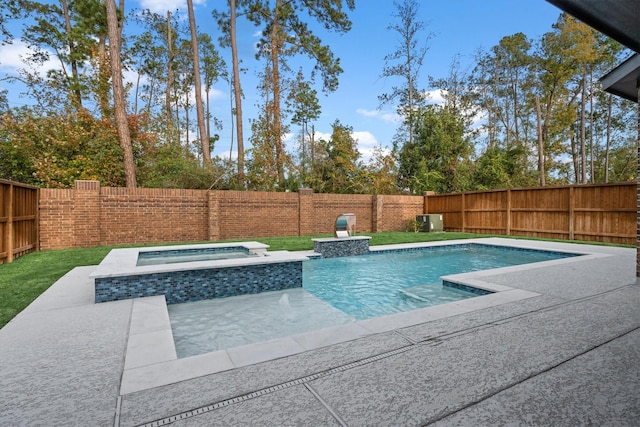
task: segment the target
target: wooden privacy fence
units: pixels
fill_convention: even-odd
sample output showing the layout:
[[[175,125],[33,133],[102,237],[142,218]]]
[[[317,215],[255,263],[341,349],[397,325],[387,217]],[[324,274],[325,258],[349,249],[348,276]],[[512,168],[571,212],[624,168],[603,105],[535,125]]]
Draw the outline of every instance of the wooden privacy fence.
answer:
[[[5,180],[0,180],[0,264],[12,262],[16,258],[27,253],[38,250],[39,246],[38,223],[38,188]]]
[[[626,183],[498,190],[440,195],[425,195],[425,213],[443,213],[444,230],[465,232],[578,240],[636,245],[637,212],[636,201],[636,182]]]

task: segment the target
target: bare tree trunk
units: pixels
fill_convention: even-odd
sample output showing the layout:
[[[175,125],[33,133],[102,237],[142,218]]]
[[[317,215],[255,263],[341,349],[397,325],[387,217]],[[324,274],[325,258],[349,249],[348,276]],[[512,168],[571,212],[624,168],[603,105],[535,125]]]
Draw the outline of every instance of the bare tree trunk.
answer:
[[[589,78],[589,101],[590,105],[589,118],[590,130],[589,139],[590,155],[589,153],[590,167],[590,182],[593,183],[595,182],[595,176],[594,153],[594,120],[593,97],[593,72],[591,71]]]
[[[100,35],[98,43],[98,72],[99,74],[98,79],[99,95],[98,93],[99,102],[98,100],[102,119],[108,118],[110,114],[110,100],[108,95],[110,87],[109,79],[111,74],[109,66],[109,59],[106,50],[106,35]]]
[[[578,184],[580,183],[580,164],[576,145],[577,131],[574,129],[572,129],[571,134],[571,149],[573,165],[574,167],[575,183]]]
[[[310,137],[310,141],[311,161],[311,171],[313,172],[314,165],[315,161],[315,128],[313,124],[312,125],[312,129]]]
[[[69,12],[68,5],[66,0],[61,0],[61,4],[63,9],[66,30],[66,34],[68,41],[69,52],[72,74],[73,87],[71,91],[73,95],[74,101],[78,108],[82,108],[82,100],[77,62],[75,58],[75,46],[71,36],[72,30]]]
[[[171,94],[173,78],[173,69],[172,64],[173,60],[172,37],[171,18],[171,14],[168,10],[167,15],[167,52],[168,57],[167,62],[167,82],[165,96],[166,97],[165,104],[166,111],[167,131],[169,138],[172,138],[172,115]]]
[[[540,183],[541,187],[546,185],[545,171],[544,150],[544,143],[542,131],[541,115],[540,100],[538,96],[535,97],[536,109],[537,126],[538,148],[538,164]]]
[[[138,113],[138,106],[139,90],[140,86],[141,76],[140,72],[138,70],[137,75],[135,88],[134,101],[134,105],[133,112],[136,116]]]
[[[193,0],[187,0],[189,18],[191,34],[193,61],[193,68],[195,83],[195,96],[197,119],[201,146],[203,158],[203,165],[208,169],[212,169],[212,164],[208,133],[205,127],[205,121],[201,89],[201,83],[199,59],[196,25],[195,17],[193,7]]]
[[[234,127],[232,124],[231,129],[231,138],[229,152],[229,160],[231,163],[232,159],[232,150],[234,145],[235,135],[234,131]],[[233,123],[234,113],[234,106],[233,108],[234,101],[234,97],[232,88],[230,86],[230,103],[231,119]]]
[[[279,68],[279,57],[281,40],[279,20],[280,16],[281,0],[276,0],[274,15],[274,20],[271,32],[271,57],[273,74],[272,78],[273,102],[273,135],[275,147],[277,176],[280,189],[283,189],[285,185],[284,168],[284,151],[282,142],[281,119],[281,107],[280,109],[281,94]]]
[[[583,70],[582,85],[581,113],[580,120],[580,145],[581,167],[581,183],[586,185],[587,181],[586,168],[587,164],[586,157],[586,119],[585,115],[586,105],[586,69],[584,72]]]
[[[607,117],[606,138],[605,159],[604,183],[609,183],[609,159],[611,140],[612,109],[613,97],[609,92],[607,102]]]
[[[242,95],[239,72],[239,64],[237,48],[236,29],[236,0],[229,0],[230,10],[230,32],[232,56],[233,70],[235,106],[236,126],[238,157],[238,184],[242,189],[244,186],[244,156],[243,133]]]
[[[190,107],[189,98],[189,94],[185,92],[185,151],[188,152],[189,150],[189,111]],[[177,116],[178,118],[178,113]]]
[[[122,79],[122,66],[120,58],[120,36],[121,32],[115,4],[115,0],[105,0],[109,39],[109,45],[111,72],[114,101],[114,114],[119,140],[123,150],[123,159],[126,183],[126,187],[133,188],[137,187],[135,168],[131,141],[126,111],[126,105],[124,95],[124,89]]]

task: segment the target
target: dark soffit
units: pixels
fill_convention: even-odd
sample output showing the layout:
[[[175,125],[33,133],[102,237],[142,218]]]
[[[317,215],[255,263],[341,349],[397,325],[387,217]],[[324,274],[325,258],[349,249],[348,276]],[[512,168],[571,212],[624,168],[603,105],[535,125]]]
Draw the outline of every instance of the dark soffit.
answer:
[[[640,1],[636,0],[546,0],[552,4],[595,29],[614,39],[638,53],[640,53]]]
[[[600,79],[603,90],[613,94],[627,99],[636,102],[638,101],[638,80],[640,77],[640,55],[636,54],[611,71]]]
[[[636,52],[640,54],[640,0],[546,0],[550,3],[602,33],[610,37]],[[638,83],[640,79],[640,55],[636,54],[624,62],[601,79],[604,90],[615,95],[638,102]]]

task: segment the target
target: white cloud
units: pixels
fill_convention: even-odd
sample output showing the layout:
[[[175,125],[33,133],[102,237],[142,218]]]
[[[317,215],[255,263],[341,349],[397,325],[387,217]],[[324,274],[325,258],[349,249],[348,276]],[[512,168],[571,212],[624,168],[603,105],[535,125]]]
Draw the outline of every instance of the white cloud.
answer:
[[[377,117],[380,115],[380,111],[378,110],[368,110],[361,108],[360,108],[355,111],[359,114],[366,117]]]
[[[352,134],[353,139],[357,141],[357,147],[363,161],[368,163],[373,154],[374,148],[380,144],[377,139],[370,131],[354,131]]]
[[[18,69],[26,67],[26,59],[35,52],[26,44],[20,40],[16,40],[12,44],[8,44],[0,46],[0,69],[9,73],[16,73]],[[35,69],[36,72],[43,74],[52,69],[60,69],[61,67],[59,63],[55,58],[54,54],[50,52],[50,58],[41,65],[38,65]]]
[[[353,139],[357,141],[359,149],[366,148],[371,148],[378,145],[378,141],[372,133],[368,131],[354,131],[352,134]]]
[[[427,100],[427,103],[430,104],[443,105],[445,102],[444,95],[443,92],[446,92],[440,89],[434,89],[436,90],[429,91],[425,91],[425,95]]]
[[[227,94],[224,92],[218,89],[211,87],[209,93],[209,100],[212,101],[223,99],[227,99]],[[204,91],[204,87],[203,90],[203,100],[206,96],[206,94]]]
[[[379,144],[378,139],[369,131],[354,131],[351,135],[356,142],[357,148],[361,156],[362,161],[367,162],[370,160],[374,150]],[[322,139],[326,141],[330,140],[331,136],[331,133],[327,133],[316,131],[315,134],[315,140],[318,141]]]
[[[317,141],[322,140],[329,141],[331,137],[331,133],[325,133],[323,132],[315,131],[314,135],[314,139]]]
[[[395,112],[376,110],[369,110],[362,108],[356,109],[356,113],[362,116],[372,118],[380,119],[382,122],[387,123],[395,124],[401,122],[401,118]]]
[[[142,9],[147,9],[154,13],[160,13],[168,11],[182,10],[186,10],[186,0],[139,0],[139,4]],[[197,5],[205,5],[207,0],[194,0],[194,7]]]

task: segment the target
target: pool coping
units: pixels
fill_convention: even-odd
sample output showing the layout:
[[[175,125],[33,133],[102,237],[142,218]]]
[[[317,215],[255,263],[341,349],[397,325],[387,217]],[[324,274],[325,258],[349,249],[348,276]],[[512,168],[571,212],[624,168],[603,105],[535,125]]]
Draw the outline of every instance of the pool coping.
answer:
[[[246,249],[249,253],[257,255],[256,257],[197,261],[189,262],[189,269],[194,270],[233,267],[260,264],[302,261],[308,259],[298,252],[280,251],[266,252],[268,245],[257,242],[239,242],[237,243],[200,244],[195,245],[163,246],[140,248],[121,248],[111,250],[90,276],[93,279],[117,277],[145,274],[163,273],[179,271],[184,269],[184,263],[180,263],[145,265],[136,265],[139,254],[143,252],[171,251],[180,250],[239,247]]]
[[[419,324],[539,296],[542,294],[493,283],[489,279],[494,275],[534,269],[611,256],[586,247],[584,251],[558,250],[553,252],[575,253],[580,256],[460,274],[441,276],[443,280],[490,291],[493,293],[454,302],[307,332],[184,358],[177,359],[167,307],[164,296],[148,297],[134,299],[120,392],[123,395],[194,378],[293,355],[315,349],[361,338],[366,336],[395,330]],[[372,252],[390,250],[411,249],[424,247],[478,243],[525,249],[549,250],[549,242],[498,238],[472,239],[412,244],[400,244],[371,247]],[[308,257],[313,252],[305,251],[296,254]]]

